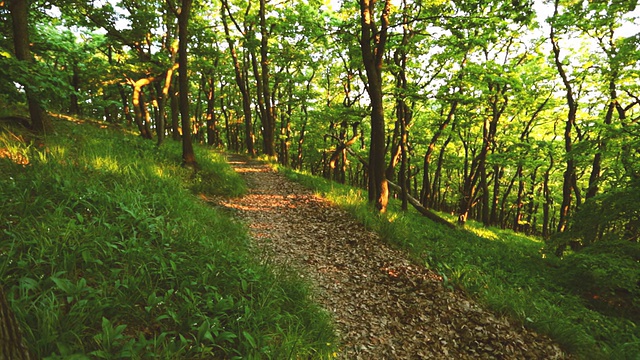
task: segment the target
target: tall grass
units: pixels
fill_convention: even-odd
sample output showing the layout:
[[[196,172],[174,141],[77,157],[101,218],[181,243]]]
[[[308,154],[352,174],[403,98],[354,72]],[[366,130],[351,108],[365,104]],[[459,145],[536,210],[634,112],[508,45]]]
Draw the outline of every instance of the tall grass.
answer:
[[[463,229],[452,230],[432,222],[413,211],[402,212],[397,201],[391,201],[388,212],[383,216],[375,214],[368,205],[366,193],[360,190],[340,185],[302,173],[281,169],[289,177],[315,190],[321,195],[348,210],[367,226],[382,235],[383,239],[400,248],[406,249],[415,262],[423,264],[441,274],[447,286],[461,288],[498,313],[507,315],[516,322],[550,336],[557,341],[568,351],[583,359],[640,359],[640,329],[634,317],[623,313],[597,311],[582,294],[571,291],[566,282],[588,282],[588,278],[575,277],[567,273],[573,263],[564,264],[563,260],[545,257],[543,249],[544,243],[537,239],[495,228],[486,228],[472,221]],[[636,268],[625,268],[627,273],[638,270],[636,261]]]
[[[246,187],[220,155],[198,148],[199,173],[180,167],[180,145],[170,142],[160,147],[121,131],[111,131],[65,121],[55,121],[57,133],[36,141],[28,141],[33,137],[14,128],[0,127],[0,282],[21,325],[28,344],[39,358],[160,358],[164,359],[227,358],[328,358],[332,354],[334,339],[328,316],[311,301],[307,287],[294,274],[260,262],[249,249],[246,231],[242,225],[197,198],[194,193],[220,196],[241,195]]]

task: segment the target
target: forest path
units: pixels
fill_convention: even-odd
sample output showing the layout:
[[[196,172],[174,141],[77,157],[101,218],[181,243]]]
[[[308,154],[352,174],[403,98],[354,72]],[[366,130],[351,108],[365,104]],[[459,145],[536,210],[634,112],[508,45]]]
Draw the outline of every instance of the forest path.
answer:
[[[249,188],[248,194],[243,197],[223,200],[221,205],[234,210],[238,217],[247,222],[255,245],[259,247],[271,261],[295,268],[301,275],[311,279],[316,300],[332,315],[341,342],[338,357],[342,359],[554,359],[567,358],[558,346],[545,337],[511,324],[505,318],[500,318],[485,310],[460,292],[445,289],[439,276],[423,267],[412,264],[402,252],[388,246],[345,211],[314,195],[311,191],[275,172],[268,165],[237,155],[228,155],[228,161],[245,180]]]

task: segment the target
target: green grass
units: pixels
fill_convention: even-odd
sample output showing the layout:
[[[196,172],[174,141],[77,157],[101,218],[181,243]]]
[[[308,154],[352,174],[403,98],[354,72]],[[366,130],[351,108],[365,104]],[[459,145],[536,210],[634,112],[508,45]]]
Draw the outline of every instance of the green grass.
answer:
[[[408,251],[415,262],[423,264],[441,274],[447,287],[463,289],[497,313],[507,315],[515,321],[539,332],[550,336],[562,345],[565,350],[583,359],[640,359],[640,329],[629,313],[613,311],[597,311],[586,296],[566,285],[582,285],[594,279],[593,275],[603,268],[590,268],[589,276],[569,271],[581,265],[591,264],[570,255],[565,259],[547,258],[544,254],[542,241],[506,230],[485,227],[472,221],[463,229],[452,230],[426,219],[413,210],[402,212],[397,201],[391,201],[387,214],[381,216],[374,213],[368,205],[366,192],[329,182],[323,179],[285,169],[280,169],[290,178],[316,190],[318,194],[348,210],[367,226],[382,235],[384,240]],[[639,267],[632,261],[625,266],[623,261],[612,265],[614,270],[603,273],[618,276],[604,276],[611,282],[621,278],[620,274],[636,274],[627,282],[637,286]],[[597,257],[589,257],[593,263]]]
[[[245,226],[197,198],[200,193],[212,196],[241,195],[246,187],[219,154],[197,147],[198,173],[180,166],[180,144],[169,141],[158,149],[153,143],[125,133],[61,120],[54,122],[56,133],[40,140],[15,128],[0,127],[0,282],[20,323],[29,346],[39,358],[98,358],[102,359],[131,358],[191,359],[204,358],[330,358],[336,346],[328,315],[311,301],[308,288],[295,274],[264,263],[250,250]]]

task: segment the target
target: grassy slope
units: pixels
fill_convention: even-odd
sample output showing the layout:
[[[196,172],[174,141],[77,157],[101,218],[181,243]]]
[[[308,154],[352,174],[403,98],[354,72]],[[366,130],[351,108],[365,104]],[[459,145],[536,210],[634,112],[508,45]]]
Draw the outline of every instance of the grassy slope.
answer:
[[[304,184],[351,212],[369,227],[381,234],[387,241],[408,250],[416,262],[421,263],[439,272],[447,285],[461,287],[494,310],[555,339],[569,352],[586,359],[640,359],[640,329],[636,323],[619,315],[607,315],[591,309],[583,297],[573,294],[561,285],[568,280],[563,273],[557,259],[545,259],[541,251],[544,244],[538,240],[508,231],[492,228],[486,228],[472,222],[465,229],[451,230],[428,220],[413,211],[404,213],[399,210],[398,203],[392,201],[389,211],[384,217],[372,214],[366,202],[366,193],[348,187],[330,183],[323,179],[287,170],[282,170],[291,178]],[[570,281],[589,281],[589,279],[570,278]]]
[[[286,271],[261,264],[249,250],[245,228],[220,211],[198,200],[193,192],[237,196],[245,190],[241,180],[218,155],[197,148],[197,157],[202,169],[197,175],[179,166],[181,145],[170,142],[158,149],[152,143],[124,133],[65,121],[55,121],[56,133],[43,140],[25,141],[18,128],[0,127],[0,281],[23,328],[28,343],[38,357],[109,358],[288,358],[327,358],[332,352],[333,333],[327,316],[310,301],[306,285]]]

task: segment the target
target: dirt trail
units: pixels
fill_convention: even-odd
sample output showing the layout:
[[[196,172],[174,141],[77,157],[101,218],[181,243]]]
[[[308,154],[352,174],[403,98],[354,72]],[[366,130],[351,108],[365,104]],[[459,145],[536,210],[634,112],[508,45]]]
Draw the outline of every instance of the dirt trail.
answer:
[[[221,205],[234,210],[240,218],[247,222],[256,245],[277,262],[295,267],[315,285],[317,301],[332,314],[341,340],[339,357],[343,359],[562,359],[567,357],[558,346],[547,338],[510,323],[483,309],[463,294],[445,289],[438,275],[422,267],[411,264],[402,253],[381,242],[377,235],[368,231],[348,214],[301,186],[272,171],[268,166],[236,155],[229,155],[229,161],[235,170],[243,176],[249,187],[249,193],[242,198],[225,200]]]

